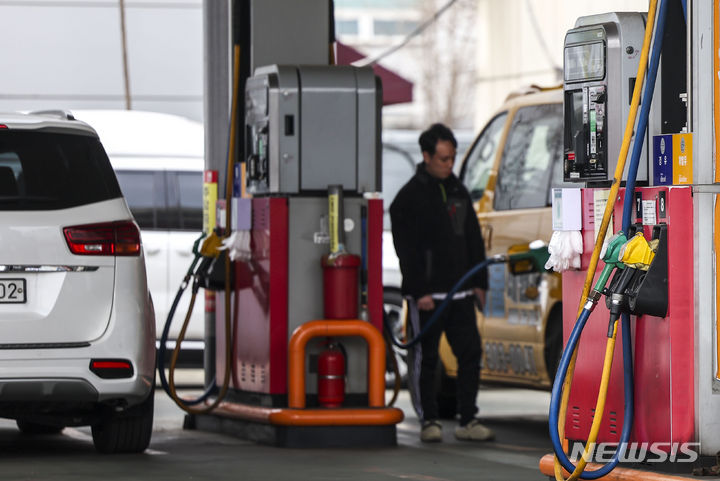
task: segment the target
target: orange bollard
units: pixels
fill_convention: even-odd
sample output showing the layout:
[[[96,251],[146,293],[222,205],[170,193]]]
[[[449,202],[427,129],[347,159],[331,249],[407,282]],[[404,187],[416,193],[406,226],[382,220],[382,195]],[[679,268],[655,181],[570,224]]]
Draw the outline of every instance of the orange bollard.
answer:
[[[359,320],[314,320],[300,326],[293,332],[289,345],[288,388],[288,406],[292,409],[305,409],[305,348],[310,339],[317,337],[326,337],[359,336],[364,338],[368,344],[368,398],[370,407],[384,407],[384,398],[385,380],[384,376],[385,362],[385,347],[382,335],[372,324]]]

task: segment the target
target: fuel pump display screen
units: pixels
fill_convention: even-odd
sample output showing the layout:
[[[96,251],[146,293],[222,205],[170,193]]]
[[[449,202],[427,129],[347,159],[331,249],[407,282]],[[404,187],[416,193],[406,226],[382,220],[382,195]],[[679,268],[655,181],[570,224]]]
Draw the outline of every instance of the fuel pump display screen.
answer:
[[[569,82],[576,81],[596,79],[601,79],[604,77],[605,69],[603,41],[594,43],[565,47],[565,66],[564,70],[565,74],[565,81]]]

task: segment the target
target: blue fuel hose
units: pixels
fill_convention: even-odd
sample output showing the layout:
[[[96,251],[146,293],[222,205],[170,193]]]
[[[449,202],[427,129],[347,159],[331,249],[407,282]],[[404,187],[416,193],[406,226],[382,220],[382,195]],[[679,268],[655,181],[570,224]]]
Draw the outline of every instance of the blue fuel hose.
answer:
[[[683,15],[685,21],[687,24],[687,0],[681,0]]]
[[[560,403],[562,396],[562,389],[572,355],[587,321],[595,306],[589,301],[574,326],[562,355],[552,389],[549,416],[550,435],[555,453],[564,469],[570,472],[574,471],[575,467],[564,451],[557,427],[559,420]],[[631,334],[628,314],[622,313],[622,332],[624,383],[624,391],[625,401],[623,425],[619,446],[611,461],[598,470],[582,472],[579,479],[594,480],[606,475],[616,467],[625,452],[632,428],[634,411],[634,391]]]
[[[463,276],[452,288],[447,294],[442,302],[436,309],[421,331],[416,337],[406,343],[399,342],[392,334],[390,337],[394,345],[402,349],[408,349],[417,344],[439,318],[442,313],[447,307],[456,292],[473,276],[479,271],[491,264],[505,262],[508,258],[505,256],[494,256],[479,263],[466,272]]]
[[[627,236],[632,217],[633,197],[639,163],[647,127],[651,104],[654,91],[662,47],[668,0],[661,0],[659,6],[653,45],[641,106],[631,158],[628,170],[623,208],[622,229]]]

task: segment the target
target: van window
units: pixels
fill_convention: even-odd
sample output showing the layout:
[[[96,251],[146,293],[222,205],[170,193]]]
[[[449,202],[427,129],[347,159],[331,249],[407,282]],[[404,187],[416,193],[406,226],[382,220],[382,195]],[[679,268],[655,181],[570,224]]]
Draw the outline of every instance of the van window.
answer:
[[[129,207],[141,229],[183,230],[190,231],[202,231],[202,171],[136,171],[122,170],[115,172]]]
[[[168,172],[168,182],[172,182],[171,178],[175,177],[177,184],[177,200],[175,204],[175,208],[177,213],[177,223],[174,229],[201,231],[203,219],[202,212],[202,192],[203,184],[201,172]]]
[[[164,189],[161,188],[162,182],[158,178],[162,174],[151,171],[117,171],[116,175],[122,191],[128,205],[136,221],[141,229],[154,229],[158,227],[158,216],[159,212],[164,206]]]
[[[464,171],[461,175],[464,184],[474,201],[481,198],[486,187],[498,148],[500,139],[507,116],[507,111],[496,116],[487,126],[479,136],[472,150],[465,161]]]
[[[554,161],[561,154],[562,134],[562,104],[546,104],[525,107],[518,110],[514,117],[503,154],[495,194],[495,210],[501,210],[544,207],[548,205],[550,183]]]

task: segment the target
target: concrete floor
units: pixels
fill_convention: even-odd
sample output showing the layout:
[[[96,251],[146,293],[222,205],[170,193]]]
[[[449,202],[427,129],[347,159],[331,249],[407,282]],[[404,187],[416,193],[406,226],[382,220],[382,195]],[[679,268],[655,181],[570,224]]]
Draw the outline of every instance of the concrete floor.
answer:
[[[550,393],[521,389],[483,387],[478,397],[482,419],[497,432],[497,441],[489,443],[469,443],[455,440],[452,433],[454,422],[444,422],[444,443],[429,445],[419,442],[419,427],[404,390],[396,405],[404,410],[407,419],[398,426],[398,447],[361,449],[285,449],[259,445],[217,433],[182,430],[183,414],[161,390],[157,393],[154,431],[150,449],[142,455],[102,456],[93,449],[89,428],[66,428],[60,436],[30,436],[19,434],[13,421],[0,420],[0,479],[29,481],[42,480],[171,480],[377,480],[459,481],[464,480],[547,480],[538,470],[538,459],[552,450],[547,434],[547,413]]]

